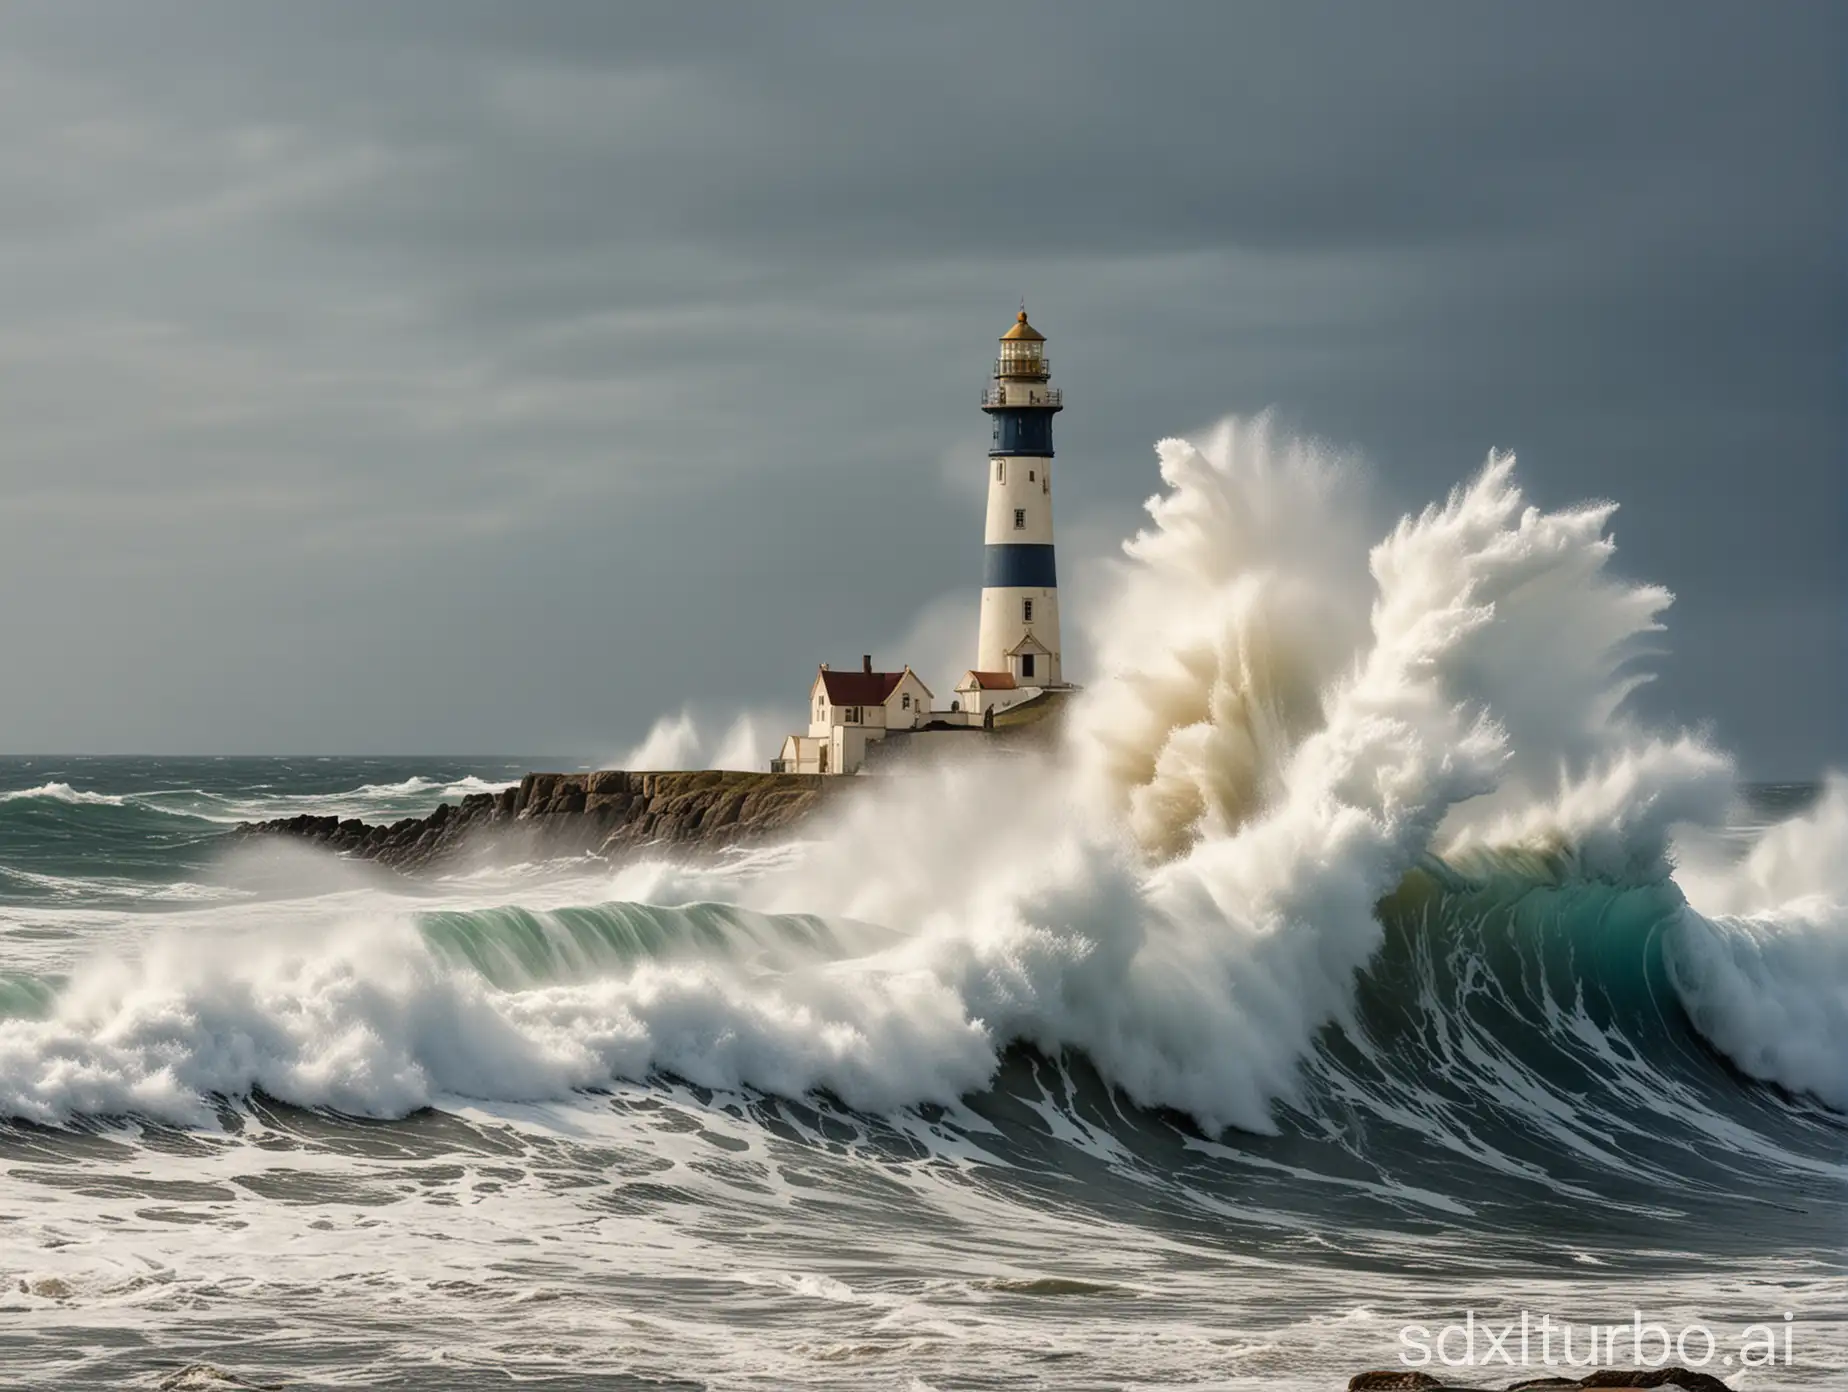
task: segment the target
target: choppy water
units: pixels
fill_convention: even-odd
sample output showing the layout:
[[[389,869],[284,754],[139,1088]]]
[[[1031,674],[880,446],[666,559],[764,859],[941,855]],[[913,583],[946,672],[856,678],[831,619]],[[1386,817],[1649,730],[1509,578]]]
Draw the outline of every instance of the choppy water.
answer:
[[[1159,662],[1115,653],[1058,757],[890,782],[792,845],[701,868],[566,861],[408,881],[285,846],[227,848],[227,823],[317,809],[386,820],[510,780],[538,761],[0,760],[0,1385],[147,1386],[191,1360],[304,1386],[1323,1388],[1401,1358],[1403,1327],[1478,1318],[1710,1326],[1721,1341],[1710,1367],[1741,1388],[1837,1387],[1848,1370],[1848,785],[1738,788],[1726,759],[1689,738],[1634,729],[1600,693],[1666,600],[1600,579],[1601,516],[1524,514],[1504,472],[1397,530],[1355,576],[1272,526],[1237,530],[1280,500],[1338,534],[1340,491],[1316,464],[1246,443],[1164,455],[1168,510],[1133,547],[1121,604],[1178,592],[1189,623],[1138,625]],[[1741,1329],[1790,1317],[1792,1364],[1722,1365]]]

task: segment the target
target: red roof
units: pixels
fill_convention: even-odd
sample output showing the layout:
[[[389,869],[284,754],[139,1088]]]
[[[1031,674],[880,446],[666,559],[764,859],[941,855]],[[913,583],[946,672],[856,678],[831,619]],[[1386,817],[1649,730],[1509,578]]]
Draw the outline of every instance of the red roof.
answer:
[[[905,676],[904,672],[877,672],[842,670],[822,670],[820,676],[828,701],[834,705],[851,705],[866,706],[883,704]]]
[[[1016,679],[1011,672],[989,672],[972,670],[968,674],[978,688],[989,690],[1012,690],[1017,689]]]

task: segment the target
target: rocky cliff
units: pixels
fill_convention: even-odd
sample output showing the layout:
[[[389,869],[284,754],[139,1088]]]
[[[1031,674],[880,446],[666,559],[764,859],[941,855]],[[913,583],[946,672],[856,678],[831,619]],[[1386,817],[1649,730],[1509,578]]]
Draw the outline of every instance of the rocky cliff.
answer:
[[[650,845],[695,854],[776,839],[810,817],[855,780],[802,775],[716,771],[640,773],[612,770],[587,773],[531,773],[516,786],[442,805],[425,818],[407,818],[386,826],[310,815],[238,826],[233,834],[239,838],[286,837],[401,869],[417,869],[468,858],[510,860],[589,853],[612,857]]]

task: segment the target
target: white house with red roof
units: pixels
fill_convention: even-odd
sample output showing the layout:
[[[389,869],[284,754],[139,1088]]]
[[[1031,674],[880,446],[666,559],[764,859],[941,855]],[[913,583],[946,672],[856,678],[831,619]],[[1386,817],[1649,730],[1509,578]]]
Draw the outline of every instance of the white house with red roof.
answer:
[[[833,669],[822,663],[810,690],[810,723],[807,735],[789,734],[772,768],[782,772],[820,774],[856,774],[866,762],[868,746],[894,733],[911,733],[932,722],[933,693],[908,665],[898,671],[875,671],[869,654],[858,671]]]

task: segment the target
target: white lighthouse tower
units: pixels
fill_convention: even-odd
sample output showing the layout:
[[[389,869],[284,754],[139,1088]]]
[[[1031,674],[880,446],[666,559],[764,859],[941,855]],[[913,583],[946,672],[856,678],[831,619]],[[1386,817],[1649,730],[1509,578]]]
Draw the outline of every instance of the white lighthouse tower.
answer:
[[[969,676],[987,687],[1042,688],[1064,686],[1052,508],[1052,418],[1062,407],[1061,392],[1049,385],[1050,367],[1044,336],[1031,326],[1023,306],[1014,325],[1001,337],[991,385],[983,392],[982,407],[992,422],[985,538],[985,558],[976,668]]]

